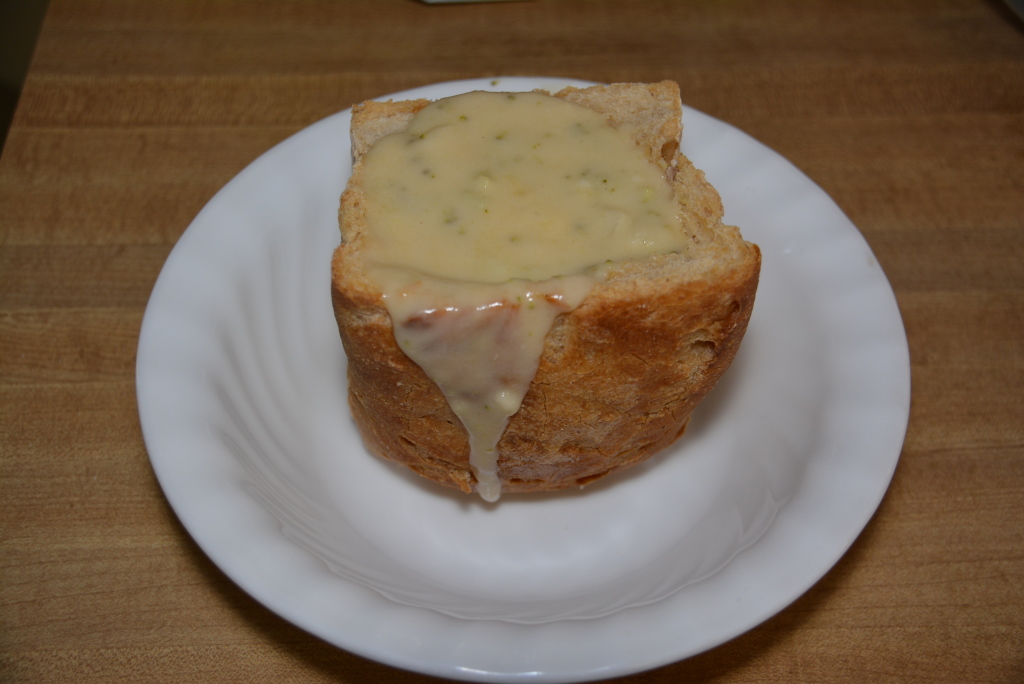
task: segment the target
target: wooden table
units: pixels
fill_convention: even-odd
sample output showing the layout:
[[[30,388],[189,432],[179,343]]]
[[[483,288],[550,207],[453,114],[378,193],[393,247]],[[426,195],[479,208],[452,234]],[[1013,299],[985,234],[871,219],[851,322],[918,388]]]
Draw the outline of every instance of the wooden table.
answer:
[[[150,0],[53,0],[0,165],[0,678],[4,682],[365,682],[437,681],[365,660],[324,643],[271,613],[225,578],[186,534],[163,497],[148,462],[135,406],[134,360],[141,317],[157,273],[183,229],[215,192],[260,153],[303,127],[360,100],[431,82],[489,75],[558,75],[602,81],[678,80],[686,103],[750,133],[794,162],[830,194],[863,232],[897,292],[911,347],[913,399],[909,430],[895,478],[876,516],[840,563],[793,605],[750,632],[692,659],[627,679],[638,682],[1023,682],[1024,673],[1024,24],[997,0],[814,2],[652,2],[570,0],[430,6],[411,0],[154,2]]]

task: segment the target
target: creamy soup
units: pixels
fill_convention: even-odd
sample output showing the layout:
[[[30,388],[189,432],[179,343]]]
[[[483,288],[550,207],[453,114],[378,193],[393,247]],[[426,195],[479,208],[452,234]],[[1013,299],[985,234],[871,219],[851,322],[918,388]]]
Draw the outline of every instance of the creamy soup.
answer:
[[[382,138],[362,157],[362,173],[367,202],[366,260],[369,274],[382,290],[399,346],[440,387],[469,434],[471,461],[480,495],[487,501],[496,501],[501,492],[497,445],[510,417],[518,410],[538,367],[546,335],[558,316],[579,306],[606,264],[685,250],[686,242],[665,172],[639,149],[628,126],[615,128],[593,110],[544,94],[476,92],[436,101],[418,113],[406,129]]]

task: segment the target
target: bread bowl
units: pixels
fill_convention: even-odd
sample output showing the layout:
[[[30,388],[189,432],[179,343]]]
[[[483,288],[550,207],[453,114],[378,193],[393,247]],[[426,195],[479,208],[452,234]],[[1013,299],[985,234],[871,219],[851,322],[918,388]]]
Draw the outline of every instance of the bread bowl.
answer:
[[[424,278],[444,283],[433,288],[431,298],[480,288],[480,282],[498,273],[483,290],[490,293],[489,306],[445,307],[443,303],[395,312],[395,282],[385,285],[379,236],[384,216],[373,151],[404,134],[407,147],[436,128],[415,126],[439,105],[426,100],[363,103],[353,108],[352,131],[353,173],[340,201],[339,222],[343,239],[332,259],[332,302],[348,361],[349,400],[352,415],[370,452],[408,467],[429,480],[492,500],[500,493],[549,491],[584,485],[646,459],[681,437],[692,411],[730,365],[746,329],[754,302],[760,267],[759,248],[743,240],[738,229],[722,224],[723,208],[717,192],[679,151],[682,128],[678,85],[667,81],[654,84],[615,84],[521,97],[515,107],[540,97],[587,112],[582,120],[600,119],[615,135],[627,138],[637,157],[657,175],[673,208],[672,239],[649,251],[589,264],[571,263],[563,271],[502,271],[497,261],[481,271],[431,273],[397,256],[383,268],[397,267],[404,292]],[[432,330],[447,338],[467,338],[454,331],[486,327],[471,316],[451,313],[487,308],[489,320],[501,319],[505,328],[527,317],[528,306],[504,289],[509,282],[547,311],[531,362],[519,369],[521,389],[504,421],[493,423],[493,463],[485,465],[471,447],[470,419],[446,380],[402,350],[402,333],[413,329]],[[416,259],[421,236],[415,234],[405,257]],[[560,289],[544,290],[554,277]]]

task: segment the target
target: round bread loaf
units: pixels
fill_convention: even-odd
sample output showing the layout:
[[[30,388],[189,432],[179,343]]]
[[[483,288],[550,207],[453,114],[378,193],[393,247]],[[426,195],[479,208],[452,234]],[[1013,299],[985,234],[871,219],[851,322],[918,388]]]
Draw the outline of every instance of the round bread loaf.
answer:
[[[654,84],[617,84],[565,90],[554,95],[604,114],[611,126],[629,125],[639,149],[662,169],[678,203],[687,250],[612,265],[577,308],[559,316],[547,335],[536,375],[498,444],[498,470],[503,492],[537,492],[583,485],[646,459],[681,436],[693,410],[733,361],[753,308],[760,267],[759,248],[743,240],[737,228],[722,224],[723,208],[718,194],[679,149],[682,112],[677,84],[668,81]],[[398,346],[381,291],[368,276],[362,258],[368,201],[361,183],[361,158],[379,138],[404,128],[428,100],[366,103],[354,107],[352,126],[353,174],[342,197],[339,217],[343,240],[332,261],[332,300],[348,363],[349,399],[354,419],[370,452],[406,466],[430,480],[471,493],[476,485],[467,432],[440,389]]]

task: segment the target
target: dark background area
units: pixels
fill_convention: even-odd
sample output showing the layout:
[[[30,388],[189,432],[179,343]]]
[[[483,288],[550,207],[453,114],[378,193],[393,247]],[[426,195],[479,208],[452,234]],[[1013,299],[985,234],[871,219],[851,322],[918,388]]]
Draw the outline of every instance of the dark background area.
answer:
[[[0,0],[0,151],[6,139],[7,133],[12,121],[25,76],[27,72],[49,0]]]

